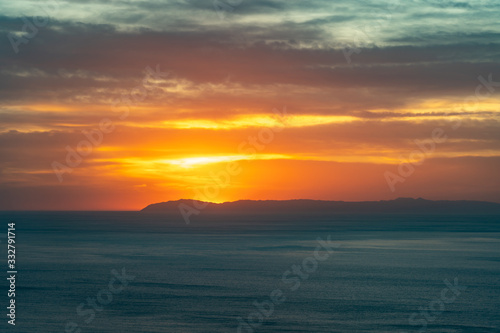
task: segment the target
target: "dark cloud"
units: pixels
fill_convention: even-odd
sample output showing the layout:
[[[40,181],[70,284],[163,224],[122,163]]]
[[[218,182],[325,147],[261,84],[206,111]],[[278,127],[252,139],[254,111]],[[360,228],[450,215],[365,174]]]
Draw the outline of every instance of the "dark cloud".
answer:
[[[359,101],[359,91],[370,88],[380,100],[385,100],[386,107],[404,104],[404,100],[446,95],[466,96],[475,90],[478,76],[499,73],[500,67],[494,58],[500,53],[500,44],[480,44],[460,43],[449,45],[403,46],[363,49],[352,56],[356,63],[349,65],[346,61],[341,45],[323,44],[324,32],[313,28],[305,29],[299,24],[285,23],[262,27],[234,25],[232,33],[220,28],[209,27],[169,32],[138,30],[131,32],[118,31],[113,25],[73,23],[56,21],[25,45],[20,45],[27,51],[14,54],[7,39],[1,40],[0,57],[4,65],[0,71],[0,98],[11,103],[23,100],[38,100],[50,96],[54,100],[66,100],[75,95],[93,95],[95,101],[106,101],[127,89],[132,89],[142,80],[144,67],[160,64],[162,69],[169,70],[172,78],[187,80],[195,85],[224,82],[229,76],[233,83],[238,83],[251,90],[259,86],[292,85],[328,90],[334,101],[336,94],[346,105]],[[382,104],[366,96],[364,108]],[[2,17],[0,23],[5,30],[11,24],[12,18]],[[234,33],[249,37],[244,43],[234,38]],[[303,47],[302,43],[309,43],[317,39],[317,47]],[[495,35],[487,33],[484,38],[494,39]],[[350,101],[348,90],[355,90]]]

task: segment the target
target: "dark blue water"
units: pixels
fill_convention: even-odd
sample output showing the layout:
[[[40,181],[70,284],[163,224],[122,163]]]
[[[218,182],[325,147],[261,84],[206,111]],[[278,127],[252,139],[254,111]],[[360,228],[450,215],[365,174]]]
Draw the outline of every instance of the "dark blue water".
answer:
[[[500,332],[500,218],[492,216],[462,216],[342,215],[327,217],[319,215],[287,216],[245,216],[200,214],[188,227],[176,216],[127,212],[102,212],[12,213],[4,212],[0,214],[1,262],[6,277],[6,222],[16,221],[17,259],[16,327],[7,324],[7,282],[2,283],[2,330],[13,332],[238,332],[276,332]],[[318,247],[318,237],[325,241],[330,236],[331,247]],[[111,271],[129,277],[122,284]]]

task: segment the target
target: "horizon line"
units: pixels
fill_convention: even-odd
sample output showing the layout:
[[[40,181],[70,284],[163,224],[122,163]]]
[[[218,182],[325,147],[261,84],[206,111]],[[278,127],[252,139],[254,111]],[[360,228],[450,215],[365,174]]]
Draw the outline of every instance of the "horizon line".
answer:
[[[289,201],[306,201],[329,202],[362,203],[360,202],[381,202],[394,201],[399,199],[418,200],[430,201],[437,202],[441,201],[452,202],[462,202],[460,201],[500,204],[500,202],[480,200],[462,199],[428,199],[421,197],[398,197],[391,199],[369,200],[336,200],[314,199],[303,198],[293,199],[239,199],[231,201],[217,202],[206,201],[194,199],[187,199],[181,198],[181,199],[153,202],[139,209],[16,209],[12,210],[6,209],[0,209],[0,212],[140,212],[145,208],[156,204],[194,201],[218,205],[243,201],[261,202],[266,201],[282,202]]]

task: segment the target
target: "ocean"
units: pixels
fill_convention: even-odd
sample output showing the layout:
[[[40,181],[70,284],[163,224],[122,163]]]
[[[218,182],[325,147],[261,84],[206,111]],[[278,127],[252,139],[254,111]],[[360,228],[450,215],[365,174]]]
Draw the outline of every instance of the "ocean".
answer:
[[[7,223],[16,222],[16,326],[8,325],[8,281],[2,284],[3,332],[17,332],[252,332],[500,332],[500,216],[479,216],[377,214],[323,215],[319,214],[269,215],[199,214],[187,226],[180,217],[173,214],[129,212],[0,212],[0,222],[2,268],[7,278]]]

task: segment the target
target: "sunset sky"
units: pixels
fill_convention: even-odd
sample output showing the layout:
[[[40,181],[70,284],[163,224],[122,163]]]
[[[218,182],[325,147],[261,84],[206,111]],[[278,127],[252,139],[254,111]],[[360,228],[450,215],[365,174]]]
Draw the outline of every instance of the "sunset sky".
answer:
[[[0,7],[0,209],[33,210],[136,210],[151,203],[184,198],[218,202],[246,199],[289,199],[300,198],[354,201],[417,197],[429,199],[468,199],[500,202],[500,4],[495,1],[454,1],[432,0],[406,1],[175,0],[165,1],[1,1]]]

